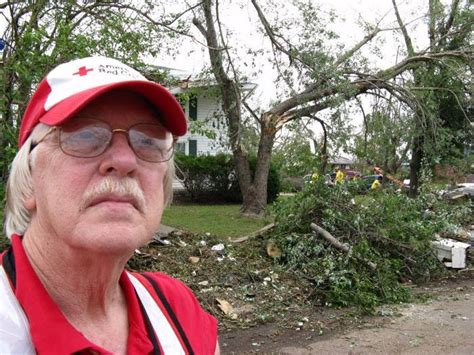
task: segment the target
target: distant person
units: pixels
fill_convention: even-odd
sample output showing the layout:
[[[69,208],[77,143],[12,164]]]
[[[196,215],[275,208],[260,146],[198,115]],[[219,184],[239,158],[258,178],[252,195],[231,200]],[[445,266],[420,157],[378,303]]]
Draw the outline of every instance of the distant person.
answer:
[[[163,210],[172,197],[173,165],[173,148],[177,137],[185,134],[187,129],[186,119],[180,104],[167,89],[148,80],[134,69],[114,59],[103,57],[89,57],[58,65],[40,83],[27,106],[19,128],[19,150],[13,162],[8,182],[5,218],[5,232],[13,245],[0,255],[0,354],[214,354],[219,352],[216,319],[202,309],[193,293],[181,282],[160,272],[139,273],[126,271],[125,266],[135,250],[149,242],[159,227]]]
[[[384,178],[380,175],[378,175],[373,182],[371,186],[371,189],[375,189],[373,190],[380,188],[382,184],[382,179]]]
[[[343,171],[339,168],[338,168],[336,173],[335,180],[336,184],[340,184],[344,182],[344,179],[345,175]]]

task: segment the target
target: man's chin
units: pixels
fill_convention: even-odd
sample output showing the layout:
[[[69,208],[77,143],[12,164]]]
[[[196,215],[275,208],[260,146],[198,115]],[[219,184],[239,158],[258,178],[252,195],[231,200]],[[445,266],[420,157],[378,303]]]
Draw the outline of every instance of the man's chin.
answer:
[[[139,248],[148,242],[151,237],[143,228],[136,224],[120,223],[115,222],[109,224],[105,223],[100,226],[96,225],[90,228],[87,232],[76,238],[73,242],[76,246],[82,249],[86,249],[93,253],[107,254],[112,255],[131,255],[135,249]]]

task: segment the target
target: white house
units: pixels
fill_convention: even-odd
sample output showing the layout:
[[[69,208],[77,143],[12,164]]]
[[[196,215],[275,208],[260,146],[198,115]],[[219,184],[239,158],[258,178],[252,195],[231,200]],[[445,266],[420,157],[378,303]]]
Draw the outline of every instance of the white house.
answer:
[[[224,152],[229,153],[227,134],[227,129],[218,96],[212,93],[212,87],[206,86],[199,87],[199,90],[195,91],[198,86],[194,83],[187,83],[187,87],[177,89],[172,92],[176,94],[188,91],[197,93],[190,95],[188,100],[182,102],[183,108],[189,123],[189,129],[187,134],[179,139],[176,144],[176,150],[187,155],[205,155],[207,154],[214,155],[220,152]]]
[[[178,139],[175,150],[188,155],[214,155],[221,152],[230,153],[230,149],[228,145],[227,127],[225,118],[222,111],[220,100],[216,85],[214,81],[193,79],[188,72],[181,70],[160,67],[161,70],[165,69],[169,75],[179,79],[178,85],[169,89],[176,95],[189,93],[187,99],[181,101],[189,123],[190,129],[186,135]],[[257,85],[250,83],[244,83],[243,88],[244,92],[250,93]]]

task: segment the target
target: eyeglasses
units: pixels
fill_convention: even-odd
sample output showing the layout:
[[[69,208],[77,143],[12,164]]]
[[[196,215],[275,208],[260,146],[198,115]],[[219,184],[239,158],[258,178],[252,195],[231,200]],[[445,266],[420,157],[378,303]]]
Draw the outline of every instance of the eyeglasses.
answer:
[[[127,130],[123,129],[114,129],[107,123],[97,119],[78,117],[70,120],[60,126],[53,126],[36,144],[36,145],[45,139],[45,137],[55,130],[59,131],[58,138],[59,146],[64,153],[73,157],[90,158],[96,157],[104,153],[111,144],[114,133],[123,133],[127,135],[127,139],[130,146],[138,158],[146,161],[155,163],[168,161],[172,157],[174,144],[175,140],[172,134],[164,127],[158,124],[139,123],[132,126]]]

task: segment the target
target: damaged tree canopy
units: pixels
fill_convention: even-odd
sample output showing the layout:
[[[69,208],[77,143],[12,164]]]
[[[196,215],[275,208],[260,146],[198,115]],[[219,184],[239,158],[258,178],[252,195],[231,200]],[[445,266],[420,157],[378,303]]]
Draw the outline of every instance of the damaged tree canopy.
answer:
[[[439,79],[444,75],[460,77],[459,82],[465,82],[472,56],[469,44],[472,23],[469,13],[470,7],[469,2],[454,0],[450,6],[444,6],[439,0],[430,0],[425,3],[425,21],[430,25],[427,33],[430,43],[428,48],[417,50],[404,20],[400,15],[396,1],[392,0],[396,21],[395,27],[382,28],[381,23],[366,24],[366,35],[348,49],[340,43],[335,50],[329,43],[339,36],[327,28],[328,22],[316,1],[301,1],[293,2],[297,16],[293,21],[288,18],[288,7],[280,7],[279,3],[271,0],[263,1],[252,0],[249,12],[256,12],[260,29],[265,34],[274,55],[272,62],[278,72],[278,85],[286,88],[285,94],[268,109],[251,109],[242,92],[240,83],[245,76],[239,65],[241,58],[231,49],[235,45],[226,31],[222,15],[223,7],[218,0],[204,0],[193,18],[193,23],[203,36],[207,45],[212,72],[220,91],[223,109],[228,125],[228,134],[243,198],[242,212],[250,214],[260,214],[266,208],[266,186],[272,151],[276,136],[287,123],[305,118],[318,121],[324,129],[329,124],[316,115],[324,110],[339,107],[345,102],[366,94],[382,97],[388,100],[394,99],[405,104],[407,110],[414,114],[417,128],[411,147],[412,151],[410,192],[413,197],[417,195],[420,169],[426,143],[437,140],[426,136],[432,131],[436,131],[439,119],[449,121],[449,117],[441,117],[436,108],[440,106],[440,99],[434,98],[433,92],[447,90],[459,101],[465,95],[462,89],[456,92],[444,86],[451,81]],[[407,48],[405,57],[397,56],[396,62],[383,68],[368,67],[369,56],[361,56],[361,50],[386,30],[401,36]],[[243,143],[244,107],[255,120],[259,133],[257,156],[257,166],[254,176],[250,171],[247,152]],[[288,33],[299,33],[291,38]],[[448,73],[447,68],[454,69]]]
[[[281,262],[294,272],[313,283],[315,299],[325,303],[339,305],[355,305],[368,309],[380,303],[405,301],[410,295],[403,284],[407,282],[421,282],[426,281],[443,271],[444,267],[437,258],[431,246],[434,235],[467,222],[472,216],[471,204],[453,206],[434,193],[425,193],[413,200],[404,194],[391,191],[380,191],[358,196],[358,183],[354,182],[328,187],[322,180],[314,184],[308,184],[304,190],[291,198],[283,199],[274,209],[276,216],[275,227],[271,234],[277,240],[282,251]]]

